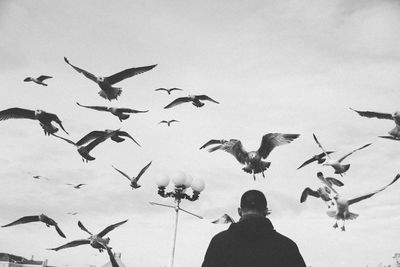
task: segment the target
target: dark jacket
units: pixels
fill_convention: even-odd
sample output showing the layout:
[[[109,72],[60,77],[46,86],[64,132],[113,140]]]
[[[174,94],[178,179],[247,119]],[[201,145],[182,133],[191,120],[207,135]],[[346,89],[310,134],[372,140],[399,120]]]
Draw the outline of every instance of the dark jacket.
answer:
[[[259,218],[249,218],[242,220],[237,223],[232,223],[228,229],[216,235],[211,241],[205,256],[202,267],[306,267],[305,263],[299,251],[297,246],[292,240],[281,234],[275,231],[269,219],[257,217]]]

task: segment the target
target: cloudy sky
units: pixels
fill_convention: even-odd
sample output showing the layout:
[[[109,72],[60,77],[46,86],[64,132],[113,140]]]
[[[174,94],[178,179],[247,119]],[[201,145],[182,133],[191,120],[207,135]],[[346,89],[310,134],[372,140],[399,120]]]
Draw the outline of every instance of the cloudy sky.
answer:
[[[400,184],[396,184],[372,198],[351,206],[351,210],[361,215],[354,221],[348,222],[346,233],[332,228],[334,220],[326,215],[326,205],[315,198],[300,205],[299,200],[302,190],[308,186],[315,189],[320,186],[316,178],[317,171],[333,176],[332,168],[312,165],[296,170],[303,161],[320,151],[312,139],[312,133],[316,134],[327,149],[336,151],[335,158],[370,141],[374,144],[348,158],[351,168],[342,180],[346,185],[339,190],[342,196],[352,198],[385,186],[399,172],[398,157],[400,150],[399,143],[376,137],[385,134],[395,126],[391,121],[362,118],[348,108],[392,113],[398,109],[400,74],[400,2],[387,0],[279,1],[191,1],[158,0],[128,1],[37,1],[1,0],[0,5],[0,35],[1,109],[16,107],[45,110],[57,114],[74,142],[91,130],[120,129],[127,131],[141,144],[142,149],[129,140],[122,143],[106,142],[92,151],[95,161],[85,164],[72,146],[59,139],[46,136],[36,121],[10,120],[0,122],[1,226],[23,216],[44,213],[56,220],[67,236],[66,240],[59,237],[54,229],[35,223],[0,229],[0,251],[38,259],[48,259],[51,265],[80,267],[92,264],[101,266],[109,260],[105,253],[100,254],[88,245],[54,252],[45,249],[88,236],[76,226],[80,219],[91,232],[98,232],[108,225],[127,219],[127,223],[109,234],[114,252],[121,252],[126,266],[164,266],[168,264],[171,249],[174,215],[172,210],[149,205],[149,200],[172,205],[172,199],[163,199],[157,195],[155,181],[160,177],[183,171],[206,182],[206,188],[197,202],[184,201],[182,207],[205,217],[201,220],[186,214],[180,214],[175,266],[200,266],[210,239],[228,226],[209,223],[225,212],[238,219],[236,210],[241,194],[248,189],[259,189],[265,193],[272,213],[269,217],[277,230],[295,240],[308,265],[321,267],[376,266],[380,263],[390,264],[394,253],[399,251],[397,238],[400,234]],[[302,136],[289,145],[276,148],[269,157],[272,164],[264,180],[261,176],[255,181],[230,154],[218,151],[211,154],[198,148],[211,138],[240,139],[247,150],[257,150],[263,135],[270,132],[298,133]],[[127,68],[158,64],[153,70],[118,83],[124,90],[118,101],[109,102],[98,96],[99,87],[63,62],[64,55],[71,63],[100,76],[107,76]],[[112,115],[78,107],[76,101],[84,105],[97,105],[149,109],[148,113],[135,115],[122,123]],[[208,102],[201,110],[187,103],[165,111],[163,107],[175,98],[188,94],[206,94],[218,101],[219,105]],[[130,189],[129,182],[113,169],[113,165],[133,176],[150,161],[154,162],[141,180],[142,187],[134,192]],[[24,77],[43,74],[53,76],[48,87],[23,82]],[[169,96],[164,92],[154,92],[157,87],[179,87],[185,90]],[[176,119],[181,122],[169,127],[157,123],[165,119]],[[64,183],[87,183],[81,190],[75,190]],[[50,180],[34,180],[33,175],[47,176]],[[67,212],[79,212],[73,217]]]

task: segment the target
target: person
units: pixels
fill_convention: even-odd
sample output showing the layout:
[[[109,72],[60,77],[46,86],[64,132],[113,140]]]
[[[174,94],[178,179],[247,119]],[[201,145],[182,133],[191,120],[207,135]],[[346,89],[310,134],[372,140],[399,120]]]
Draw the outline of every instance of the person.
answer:
[[[307,267],[295,242],[274,230],[272,223],[266,217],[270,212],[267,207],[267,201],[263,193],[257,190],[249,190],[242,195],[240,205],[238,211],[240,218],[239,222],[231,224],[228,230],[223,231],[213,237],[205,255],[202,267]]]

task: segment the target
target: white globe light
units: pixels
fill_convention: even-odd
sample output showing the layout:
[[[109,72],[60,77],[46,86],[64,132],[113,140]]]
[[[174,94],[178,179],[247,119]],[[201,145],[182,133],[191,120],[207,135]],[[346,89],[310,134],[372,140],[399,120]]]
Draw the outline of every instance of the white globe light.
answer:
[[[186,175],[186,179],[184,185],[187,189],[188,188],[190,187],[193,180],[193,177],[190,175]]]
[[[182,172],[178,172],[174,174],[172,180],[176,186],[180,186],[184,185],[184,184],[186,180],[186,174]]]
[[[165,187],[169,184],[170,178],[168,176],[164,175],[164,176],[159,177],[156,181],[157,186],[160,187]]]
[[[205,187],[205,183],[204,180],[200,179],[196,179],[192,181],[191,186],[194,191],[201,192],[203,191]]]

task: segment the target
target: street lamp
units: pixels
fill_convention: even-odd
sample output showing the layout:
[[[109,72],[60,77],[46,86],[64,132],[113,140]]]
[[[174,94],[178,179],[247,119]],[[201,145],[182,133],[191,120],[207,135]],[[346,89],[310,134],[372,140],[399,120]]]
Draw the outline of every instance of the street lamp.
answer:
[[[190,212],[179,207],[181,200],[186,199],[190,201],[195,201],[199,199],[199,195],[205,189],[205,184],[203,180],[199,179],[192,179],[194,178],[182,172],[179,172],[173,176],[172,181],[174,183],[174,187],[172,191],[166,193],[166,188],[170,181],[169,177],[165,176],[159,178],[156,182],[158,189],[158,194],[164,198],[170,197],[174,199],[175,205],[168,205],[152,202],[149,204],[162,206],[174,209],[176,214],[175,218],[175,222],[173,240],[172,251],[171,256],[170,267],[173,267],[174,261],[175,248],[177,231],[178,221],[178,214],[180,210],[198,218],[203,220],[203,217]],[[191,187],[192,189],[192,195],[188,195],[185,191]]]

